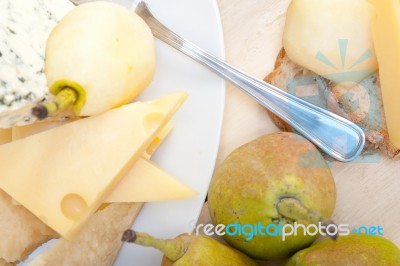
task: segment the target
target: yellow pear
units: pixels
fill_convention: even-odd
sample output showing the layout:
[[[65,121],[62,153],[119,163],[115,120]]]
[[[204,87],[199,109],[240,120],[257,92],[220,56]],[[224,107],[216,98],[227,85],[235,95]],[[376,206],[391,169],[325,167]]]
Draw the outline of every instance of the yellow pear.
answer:
[[[294,62],[336,83],[346,87],[351,87],[377,70],[378,66],[372,39],[371,22],[375,15],[374,10],[371,4],[364,0],[293,0],[288,8],[285,25],[283,39],[283,45],[290,59]]]
[[[223,237],[227,243],[254,258],[268,260],[288,257],[297,250],[307,247],[315,240],[317,233],[315,227],[321,223],[321,233],[325,231],[322,226],[327,224],[335,206],[336,198],[335,184],[331,172],[324,159],[316,148],[307,139],[292,133],[276,133],[263,136],[236,149],[218,166],[210,184],[208,196],[208,204],[212,221],[214,225],[222,224],[226,226],[226,231]],[[310,227],[310,234],[300,226],[296,234],[290,232],[295,223]]]
[[[352,234],[347,236],[341,236],[336,240],[326,239],[306,249],[302,250],[297,253],[287,262],[286,266],[304,266],[315,265],[334,266],[338,265],[343,266],[357,265],[368,266],[389,266],[400,265],[400,250],[395,244],[384,238],[379,236]]]
[[[110,109],[130,102],[147,87],[152,80],[155,68],[155,56],[154,39],[150,29],[144,21],[130,9],[111,2],[95,1],[78,6],[71,10],[55,27],[51,32],[46,45],[45,64],[45,72],[50,92],[55,95],[55,100],[36,107],[32,111],[38,118],[43,118],[68,107],[72,105],[76,114],[82,116],[88,116],[104,112]]]
[[[182,234],[173,239],[158,239],[142,232],[136,232],[132,230],[126,230],[123,235],[122,241],[138,244],[143,246],[154,247],[164,253],[163,265],[185,266],[200,265],[214,266],[231,265],[256,266],[258,264],[244,254],[226,245],[221,243],[214,239],[203,235],[196,235]]]

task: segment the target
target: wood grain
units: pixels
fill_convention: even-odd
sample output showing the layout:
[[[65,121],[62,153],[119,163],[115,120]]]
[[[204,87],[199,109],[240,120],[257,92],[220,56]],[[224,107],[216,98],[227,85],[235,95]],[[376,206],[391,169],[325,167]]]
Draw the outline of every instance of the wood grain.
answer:
[[[338,223],[346,223],[352,227],[381,225],[385,238],[391,239],[400,247],[400,231],[398,227],[400,223],[400,159],[389,159],[379,154],[373,158],[369,157],[361,157],[365,161],[372,160],[372,162],[355,162],[346,164],[335,162],[330,164],[336,182],[338,194],[336,209],[333,218]],[[276,56],[282,44],[281,40],[285,17],[285,12],[290,0],[255,0],[251,1],[229,0],[218,0],[225,40],[226,60],[233,65],[261,79],[272,70]],[[246,95],[227,83],[226,102],[221,140],[218,156],[217,165],[235,148],[261,135],[274,132],[278,130],[270,120],[264,109]],[[205,221],[209,218],[206,209],[201,217]]]

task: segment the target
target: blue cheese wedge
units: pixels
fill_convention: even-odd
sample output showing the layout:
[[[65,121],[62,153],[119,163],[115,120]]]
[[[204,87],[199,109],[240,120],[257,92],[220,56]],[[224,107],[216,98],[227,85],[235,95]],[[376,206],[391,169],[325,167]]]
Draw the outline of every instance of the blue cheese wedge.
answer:
[[[44,100],[48,95],[48,90],[46,80],[44,73],[44,59],[46,42],[50,32],[57,22],[69,11],[73,8],[73,4],[67,0],[1,0],[0,5],[0,97],[0,127],[5,128],[18,125],[28,124],[36,120],[30,113],[31,108],[38,102]]]

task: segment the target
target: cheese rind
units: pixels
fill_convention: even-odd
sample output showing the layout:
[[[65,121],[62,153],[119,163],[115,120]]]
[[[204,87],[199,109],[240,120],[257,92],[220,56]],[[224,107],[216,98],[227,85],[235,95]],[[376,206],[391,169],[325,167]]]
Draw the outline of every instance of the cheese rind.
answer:
[[[89,217],[113,191],[134,163],[142,154],[160,130],[177,110],[187,95],[183,93],[172,93],[150,102],[138,102],[120,107],[99,115],[76,121],[41,133],[0,146],[0,167],[2,174],[0,181],[0,187],[48,225],[68,240],[80,228]]]
[[[377,15],[372,24],[373,39],[379,66],[379,74],[383,105],[389,138],[393,145],[400,149],[400,106],[399,102],[400,98],[400,73],[399,69],[400,63],[400,2],[396,0],[370,0],[369,2],[374,6]]]
[[[0,127],[0,145],[3,144],[10,142],[12,139],[12,132],[11,128],[1,129]]]

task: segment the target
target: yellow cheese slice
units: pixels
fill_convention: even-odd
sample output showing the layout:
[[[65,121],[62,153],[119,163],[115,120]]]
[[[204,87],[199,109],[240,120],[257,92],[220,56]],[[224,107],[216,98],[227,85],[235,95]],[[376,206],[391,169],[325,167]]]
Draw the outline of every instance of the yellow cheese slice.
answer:
[[[12,132],[11,128],[3,128],[5,129],[0,129],[0,145],[3,144],[10,142],[12,138]]]
[[[15,126],[11,128],[12,130],[12,141],[18,140],[35,134],[38,133],[69,123],[75,120],[62,120],[60,121],[39,121],[31,124],[20,126]]]
[[[20,126],[16,126],[12,128],[4,129],[0,129],[0,144],[2,144],[20,139],[60,126],[74,121],[75,120],[63,120],[61,121],[39,121],[35,123],[27,125]],[[163,141],[172,129],[173,127],[173,123],[169,121],[161,130],[153,140],[152,142],[146,150],[143,155],[143,157],[149,159],[154,152]]]
[[[119,195],[129,195],[128,199],[133,202],[149,202],[163,200],[175,200],[193,197],[198,193],[184,185],[169,174],[165,172],[152,162],[140,157],[131,169],[127,176],[123,178],[117,187],[107,199],[106,202],[126,202],[125,198]]]
[[[164,140],[170,132],[174,126],[172,122],[169,121],[162,129],[153,140],[146,150],[142,156],[143,157],[147,159],[150,159],[153,154],[160,145]]]
[[[164,171],[155,164],[148,160],[154,152],[166,137],[173,127],[172,123],[168,122],[157,135],[146,150],[142,157],[135,162],[133,166],[105,201],[106,203],[119,202],[148,202],[183,199],[196,196],[197,192],[176,180],[177,179]],[[12,137],[13,141],[23,138],[57,127],[70,122],[71,121],[52,121],[50,122],[38,122],[30,125],[18,126],[12,128]],[[15,204],[19,204],[17,201]]]
[[[114,109],[99,115],[75,121],[41,133],[0,146],[0,170],[2,174],[0,181],[0,188],[23,205],[45,223],[67,239],[71,237],[97,209],[111,193],[136,161],[143,153],[160,130],[181,105],[186,97],[185,93],[171,93],[153,101],[147,102],[137,102]]]
[[[400,106],[399,102],[400,98],[400,2],[397,0],[370,0],[370,3],[375,7],[376,17],[372,24],[373,40],[379,67],[379,74],[384,112],[390,140],[395,147],[400,148]]]

